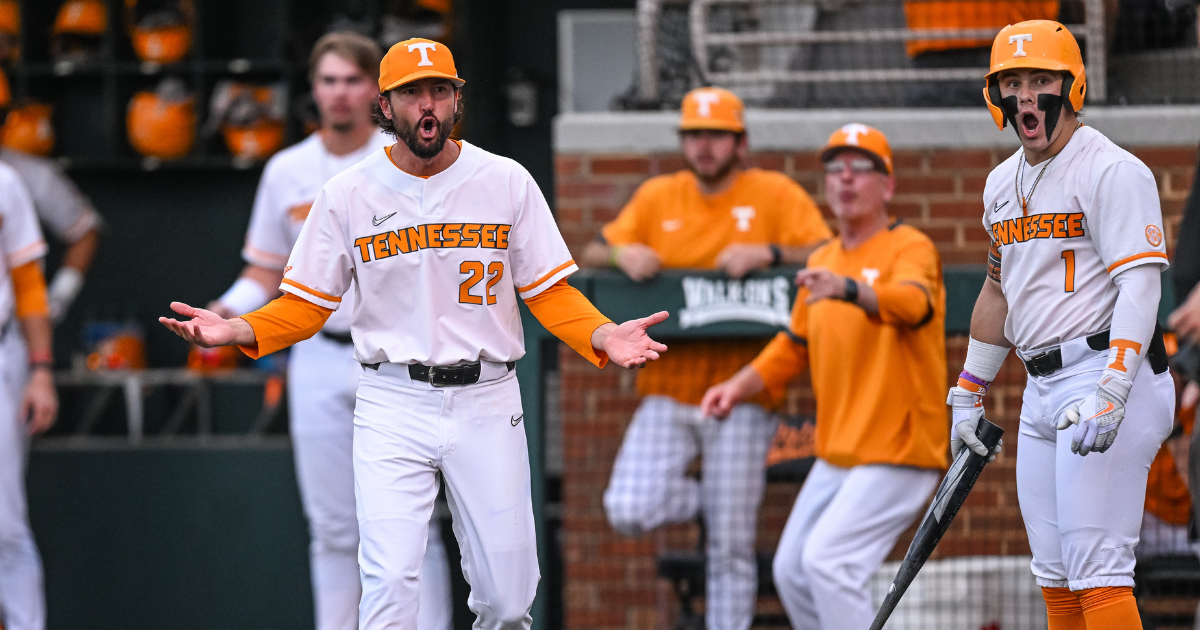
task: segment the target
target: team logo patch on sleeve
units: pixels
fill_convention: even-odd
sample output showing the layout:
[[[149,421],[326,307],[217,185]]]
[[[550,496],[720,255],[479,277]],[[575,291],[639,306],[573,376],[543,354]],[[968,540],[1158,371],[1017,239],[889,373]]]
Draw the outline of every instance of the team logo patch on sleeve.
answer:
[[[1154,225],[1148,225],[1145,230],[1146,239],[1152,247],[1157,247],[1162,244],[1163,237],[1161,229]]]

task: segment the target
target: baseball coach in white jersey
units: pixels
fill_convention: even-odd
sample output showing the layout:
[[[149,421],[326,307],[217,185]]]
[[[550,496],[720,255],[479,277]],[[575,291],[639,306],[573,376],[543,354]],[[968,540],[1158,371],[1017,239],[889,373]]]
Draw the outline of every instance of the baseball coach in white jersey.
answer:
[[[350,326],[356,360],[362,364],[354,418],[353,452],[362,581],[359,627],[415,629],[422,557],[440,471],[444,479],[478,629],[529,628],[538,574],[526,437],[514,362],[525,354],[517,296],[550,331],[598,367],[612,361],[627,368],[642,365],[667,349],[647,336],[646,328],[667,318],[665,311],[616,326],[565,281],[577,269],[541,193],[527,171],[514,162],[448,137],[460,114],[460,80],[450,51],[439,42],[414,38],[394,45],[380,63],[378,119],[398,141],[332,178],[319,193],[284,269],[281,297],[242,318],[224,319],[212,312],[173,302],[172,309],[191,320],[159,319],[182,338],[202,346],[237,345],[252,357],[264,355],[315,335],[348,293],[355,297]]]
[[[321,128],[299,143],[276,154],[268,161],[259,185],[242,254],[248,264],[231,288],[206,308],[224,317],[234,317],[256,310],[276,296],[289,257],[319,190],[333,177],[390,144],[390,139],[372,120],[376,100],[378,71],[382,52],[372,39],[352,32],[333,32],[318,39],[309,58],[312,94],[321,116]],[[355,360],[350,331],[353,297],[350,293],[317,334],[295,345],[288,359],[289,430],[293,446],[297,479],[310,533],[309,553],[316,630],[351,630],[357,627],[361,589],[358,565],[358,527],[354,497],[352,444],[355,397],[361,366]],[[423,566],[418,630],[450,630],[452,623],[450,572],[437,520],[430,526]]]
[[[1172,427],[1174,391],[1156,318],[1160,295],[1160,272],[1167,264],[1160,206],[1154,178],[1145,164],[1078,120],[1087,84],[1079,46],[1065,27],[1053,21],[1028,21],[1005,27],[995,39],[984,94],[999,129],[1011,123],[1023,147],[992,171],[985,186],[983,223],[992,238],[988,276],[973,311],[970,342],[964,368],[947,401],[953,408],[952,452],[965,445],[986,456],[986,449],[974,436],[984,396],[1012,346],[1030,373],[1022,400],[1016,469],[1018,497],[1033,555],[1032,570],[1047,602],[1050,630],[1096,630],[1142,628],[1131,589],[1149,466]]]

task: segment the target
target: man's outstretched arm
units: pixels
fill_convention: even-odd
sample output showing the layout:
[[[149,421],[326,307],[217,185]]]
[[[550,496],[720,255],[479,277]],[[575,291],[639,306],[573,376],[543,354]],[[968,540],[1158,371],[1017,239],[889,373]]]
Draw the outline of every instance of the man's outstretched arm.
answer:
[[[171,306],[176,313],[193,318],[189,321],[182,322],[169,318],[159,318],[162,324],[189,342],[205,347],[235,345],[252,358],[256,359],[311,337],[319,331],[333,311],[290,294],[286,294],[261,308],[238,318],[224,319],[214,312],[175,302]]]

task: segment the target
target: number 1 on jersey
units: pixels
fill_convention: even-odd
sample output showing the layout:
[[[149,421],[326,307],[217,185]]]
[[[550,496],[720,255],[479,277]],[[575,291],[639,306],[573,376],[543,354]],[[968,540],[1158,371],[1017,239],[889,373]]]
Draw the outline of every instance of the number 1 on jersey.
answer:
[[[484,263],[477,261],[465,261],[460,264],[460,272],[469,275],[460,285],[459,298],[459,303],[479,305],[484,304],[484,297],[476,296],[469,291],[482,281],[484,274]],[[487,273],[491,275],[485,286],[486,304],[497,304],[497,299],[492,290],[502,277],[504,268],[502,262],[496,261],[487,265]]]
[[[1066,250],[1062,252],[1061,256],[1065,263],[1065,292],[1070,293],[1074,292],[1075,258],[1075,252],[1072,250]]]

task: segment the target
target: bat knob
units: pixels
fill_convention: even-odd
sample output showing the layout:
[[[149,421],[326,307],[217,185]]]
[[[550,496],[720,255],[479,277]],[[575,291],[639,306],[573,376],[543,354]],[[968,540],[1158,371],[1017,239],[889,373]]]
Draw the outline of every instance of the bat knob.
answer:
[[[989,451],[993,451],[1003,436],[1004,430],[985,418],[981,418],[976,429],[976,436]]]

